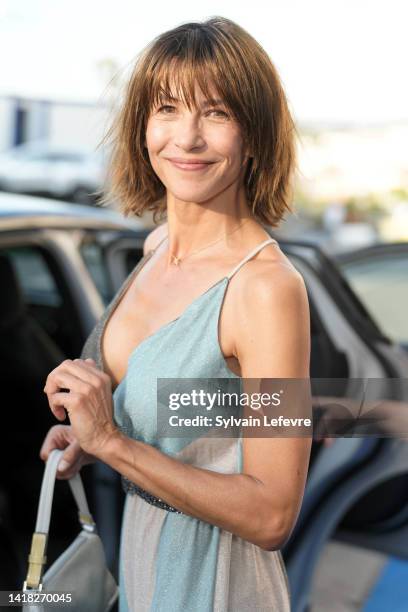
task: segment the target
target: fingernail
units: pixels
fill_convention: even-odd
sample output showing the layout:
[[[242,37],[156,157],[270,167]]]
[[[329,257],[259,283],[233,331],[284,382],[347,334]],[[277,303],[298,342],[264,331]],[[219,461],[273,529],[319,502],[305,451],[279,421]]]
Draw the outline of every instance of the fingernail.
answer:
[[[58,468],[61,471],[63,471],[68,468],[70,464],[65,460],[61,460],[59,463]]]

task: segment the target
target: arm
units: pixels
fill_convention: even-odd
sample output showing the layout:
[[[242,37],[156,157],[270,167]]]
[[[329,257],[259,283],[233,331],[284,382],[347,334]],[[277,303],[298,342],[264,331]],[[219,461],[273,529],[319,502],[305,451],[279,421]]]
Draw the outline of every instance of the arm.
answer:
[[[144,489],[186,513],[231,532],[267,550],[279,549],[289,537],[299,510],[304,489],[311,443],[311,438],[288,438],[248,439],[243,442],[244,462],[242,474],[223,474],[184,464],[149,445],[124,436],[114,425],[110,377],[88,360],[66,360],[48,376],[45,391],[48,396],[51,409],[58,420],[64,420],[67,409],[75,436],[84,451],[95,456]],[[308,378],[310,348],[308,303],[303,280],[297,273],[280,265],[274,275],[264,274],[249,278],[247,283],[242,283],[242,295],[238,297],[234,320],[234,329],[238,329],[235,351],[240,361],[243,378]],[[61,388],[70,388],[70,393],[59,392]]]
[[[244,438],[243,445],[244,462],[242,474],[223,474],[184,464],[152,447],[118,433],[111,438],[98,453],[101,459],[127,478],[149,492],[186,513],[227,530],[268,550],[280,548],[290,535],[299,512],[305,484],[311,444],[311,438]],[[308,378],[310,346],[308,302],[303,280],[295,271],[282,267],[273,275],[267,274],[252,278],[242,286],[242,295],[234,314],[234,328],[242,330],[236,339],[236,353],[240,362],[243,378]]]

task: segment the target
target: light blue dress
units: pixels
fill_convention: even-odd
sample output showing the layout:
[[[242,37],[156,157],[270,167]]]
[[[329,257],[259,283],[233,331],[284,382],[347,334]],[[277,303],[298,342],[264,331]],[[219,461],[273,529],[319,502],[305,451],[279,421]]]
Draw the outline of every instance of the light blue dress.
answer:
[[[286,612],[290,610],[289,586],[281,552],[264,550],[254,544],[218,527],[180,512],[122,478],[123,486],[127,492],[123,517],[120,551],[120,612],[261,612],[267,611]],[[226,438],[204,436],[193,438],[162,438],[157,435],[157,378],[212,378],[225,379],[224,391],[232,381],[236,383],[241,379],[229,369],[220,348],[218,337],[218,325],[222,303],[231,277],[266,245],[277,241],[268,239],[251,251],[232,271],[192,302],[178,318],[166,324],[141,342],[130,355],[127,373],[113,394],[115,423],[127,436],[144,442],[185,463],[221,473],[240,473],[242,469],[242,441],[240,437]],[[84,348],[83,356],[94,356],[101,366],[100,340],[109,317],[138,271],[155,251],[150,251],[138,264],[117,293]]]

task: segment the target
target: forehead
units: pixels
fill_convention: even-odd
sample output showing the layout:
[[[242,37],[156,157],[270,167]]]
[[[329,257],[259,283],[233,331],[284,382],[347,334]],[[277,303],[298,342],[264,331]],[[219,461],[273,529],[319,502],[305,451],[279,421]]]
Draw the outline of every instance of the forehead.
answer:
[[[200,105],[206,102],[214,103],[216,99],[221,103],[225,101],[225,92],[222,92],[223,86],[215,81],[218,80],[213,73],[214,67],[202,66],[191,66],[182,61],[175,61],[173,57],[172,61],[163,63],[154,75],[150,83],[150,100],[153,104],[162,102],[169,99],[178,100],[186,104],[189,108]]]
[[[204,92],[197,81],[194,82],[192,87],[187,87],[185,83],[177,84],[174,80],[167,85],[163,83],[160,87],[159,94],[160,101],[164,99],[178,102],[195,104],[196,103],[201,105],[205,103],[217,104],[221,104],[225,102],[222,96],[213,84],[210,84],[206,92]]]

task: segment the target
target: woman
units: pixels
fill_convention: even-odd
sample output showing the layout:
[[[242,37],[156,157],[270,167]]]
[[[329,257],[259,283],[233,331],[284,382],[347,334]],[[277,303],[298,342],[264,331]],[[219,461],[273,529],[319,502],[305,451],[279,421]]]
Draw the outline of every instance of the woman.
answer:
[[[279,78],[268,56],[254,39],[234,22],[218,17],[202,23],[187,23],[159,36],[142,53],[133,71],[119,116],[110,133],[114,141],[109,196],[119,197],[126,214],[139,215],[148,210],[167,213],[167,221],[152,231],[146,239],[143,258],[124,283],[88,339],[80,359],[66,360],[49,375],[45,387],[52,413],[62,422],[68,412],[71,426],[55,426],[47,436],[40,454],[45,460],[53,447],[64,448],[68,465],[60,466],[60,478],[72,476],[85,462],[100,459],[121,474],[126,496],[121,543],[120,610],[215,612],[254,610],[290,610],[288,584],[280,550],[295,525],[304,490],[310,451],[310,438],[245,437],[218,440],[210,436],[192,440],[157,436],[157,378],[221,378],[228,382],[251,378],[309,378],[309,311],[304,281],[261,224],[278,225],[289,205],[294,164],[294,128]]]

